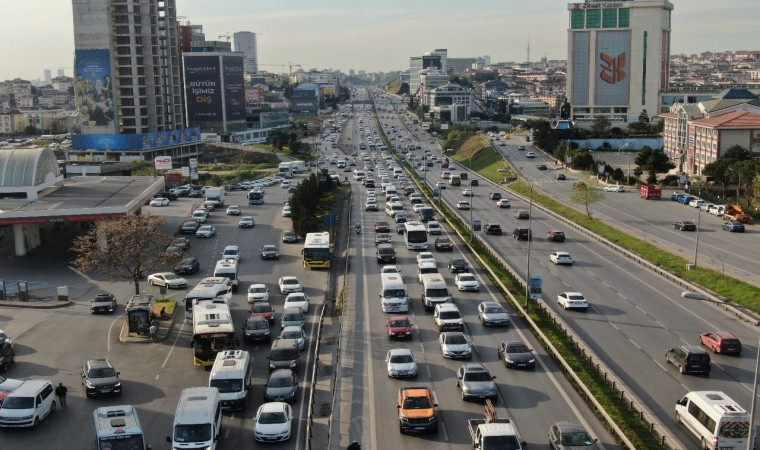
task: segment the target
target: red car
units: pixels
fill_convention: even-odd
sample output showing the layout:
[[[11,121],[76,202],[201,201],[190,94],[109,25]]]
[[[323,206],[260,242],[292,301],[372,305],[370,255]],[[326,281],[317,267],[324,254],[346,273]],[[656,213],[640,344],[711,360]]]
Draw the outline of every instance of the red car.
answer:
[[[453,243],[449,238],[441,237],[442,238],[437,238],[435,241],[435,249],[439,251],[453,251],[454,247]]]
[[[412,325],[407,316],[393,316],[388,319],[386,324],[388,336],[389,339],[412,339]]]
[[[740,354],[742,349],[742,345],[740,341],[736,336],[729,332],[723,331],[716,331],[712,332],[708,332],[700,334],[700,343],[710,349],[714,352],[723,354],[726,353],[731,353]]]
[[[263,316],[271,325],[274,321],[274,311],[272,307],[269,302],[257,302],[252,305],[250,312],[250,316]]]
[[[375,225],[375,232],[378,233],[389,233],[390,231],[390,225],[386,222],[377,222]]]

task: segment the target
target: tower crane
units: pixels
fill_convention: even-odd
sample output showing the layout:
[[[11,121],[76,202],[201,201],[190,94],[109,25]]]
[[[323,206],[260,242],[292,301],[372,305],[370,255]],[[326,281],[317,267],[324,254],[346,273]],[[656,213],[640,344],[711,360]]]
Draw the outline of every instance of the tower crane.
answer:
[[[223,35],[218,36],[218,38],[225,38],[229,43],[232,38],[232,37],[229,32]]]
[[[290,61],[289,60],[287,64],[257,64],[260,66],[265,66],[284,67],[288,67],[289,71],[288,74],[291,75],[292,73],[292,68],[295,67],[301,68],[303,67],[299,64],[294,64]]]

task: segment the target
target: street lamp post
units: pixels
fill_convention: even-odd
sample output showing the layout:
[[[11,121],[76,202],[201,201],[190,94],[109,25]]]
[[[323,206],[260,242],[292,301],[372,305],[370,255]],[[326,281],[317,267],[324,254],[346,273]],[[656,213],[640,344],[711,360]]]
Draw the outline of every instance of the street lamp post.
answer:
[[[528,182],[530,190],[528,227],[528,240],[526,264],[526,292],[525,305],[526,313],[529,307],[530,293],[530,261],[531,253],[532,231],[532,213],[533,195],[534,185],[538,179],[549,173],[556,171],[559,168],[555,168],[552,170],[544,173],[532,180],[526,176],[526,181]]]
[[[699,235],[700,230],[701,210],[701,206],[697,207],[698,215],[696,227],[696,241],[695,246],[694,263],[694,267],[696,270],[697,264],[698,255]],[[701,187],[699,187],[698,192],[698,197],[701,198]]]
[[[738,180],[736,192],[737,201],[737,205],[741,206],[740,205],[740,195],[741,177],[740,173],[732,167],[729,167],[729,170],[735,173],[736,173]]]
[[[630,153],[626,152],[628,162],[628,166],[626,174],[626,179],[625,184],[628,185],[630,176]],[[630,146],[628,142],[626,142],[619,148],[619,152],[621,152],[625,149],[629,148]]]

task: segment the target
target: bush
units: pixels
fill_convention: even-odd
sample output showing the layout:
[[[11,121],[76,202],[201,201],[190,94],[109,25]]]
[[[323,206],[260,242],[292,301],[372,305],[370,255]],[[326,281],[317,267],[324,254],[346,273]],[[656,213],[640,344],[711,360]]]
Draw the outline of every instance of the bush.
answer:
[[[666,186],[678,186],[679,180],[679,176],[677,175],[668,175],[661,180],[661,185]]]

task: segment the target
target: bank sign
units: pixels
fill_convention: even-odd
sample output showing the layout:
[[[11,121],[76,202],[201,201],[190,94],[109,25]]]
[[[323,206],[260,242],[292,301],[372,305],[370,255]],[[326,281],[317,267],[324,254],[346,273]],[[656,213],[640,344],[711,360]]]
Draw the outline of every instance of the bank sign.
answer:
[[[597,105],[628,105],[630,94],[630,31],[599,31],[597,35],[596,70],[597,75],[595,96]]]

